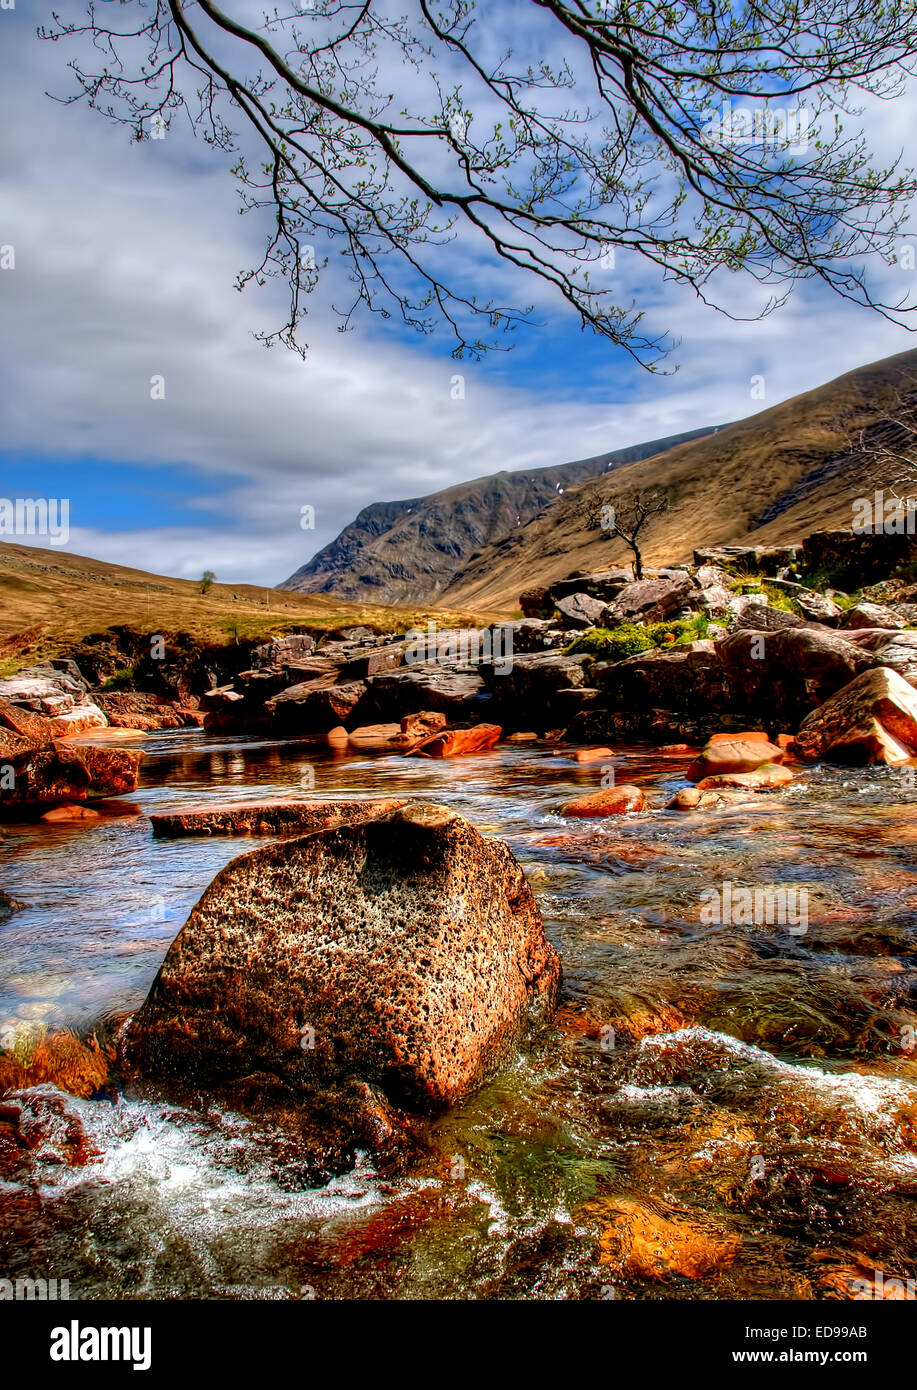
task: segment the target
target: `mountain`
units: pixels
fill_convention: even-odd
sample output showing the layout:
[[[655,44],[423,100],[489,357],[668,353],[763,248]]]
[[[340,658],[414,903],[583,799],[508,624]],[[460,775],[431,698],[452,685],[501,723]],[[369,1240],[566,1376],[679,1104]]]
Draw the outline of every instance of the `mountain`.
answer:
[[[474,558],[530,522],[570,486],[605,474],[711,432],[710,427],[617,450],[589,459],[533,470],[505,471],[445,489],[425,497],[371,504],[331,542],[278,588],[312,594],[331,594],[350,601],[396,604],[435,601]]]
[[[897,391],[917,400],[917,349],[855,370],[821,386],[735,423],[566,466],[564,492],[531,488],[532,511],[507,525],[507,503],[522,481],[564,470],[541,470],[541,474],[504,474],[401,505],[416,509],[414,530],[400,513],[361,546],[357,545],[362,519],[375,512],[369,508],[288,585],[307,573],[322,575],[322,589],[344,595],[363,591],[369,575],[389,595],[399,590],[455,607],[495,613],[516,612],[520,590],[532,584],[553,582],[577,570],[586,572],[630,561],[630,554],[620,541],[610,540],[594,523],[600,507],[611,500],[620,508],[637,489],[658,488],[668,495],[669,511],[651,521],[645,534],[644,561],[652,565],[689,561],[693,548],[722,544],[772,544],[796,540],[818,529],[852,525],[852,500],[888,482],[872,460],[856,454],[855,443],[861,429],[871,441],[890,432],[884,418]],[[482,505],[499,481],[505,501],[502,525],[493,524],[486,540],[458,557],[456,539],[466,534],[468,515]],[[439,538],[445,547],[434,573],[427,557]],[[397,564],[397,573],[383,569],[388,559]],[[418,545],[417,532],[422,525],[425,549]],[[338,559],[336,571],[322,556]]]

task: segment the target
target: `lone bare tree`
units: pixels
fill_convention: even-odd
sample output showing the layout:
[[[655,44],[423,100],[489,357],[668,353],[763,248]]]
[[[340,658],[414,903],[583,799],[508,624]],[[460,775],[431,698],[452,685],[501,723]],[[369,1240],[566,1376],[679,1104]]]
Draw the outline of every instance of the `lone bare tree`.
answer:
[[[633,571],[635,580],[643,579],[643,560],[638,538],[651,517],[660,515],[668,511],[668,499],[663,493],[642,490],[632,494],[624,503],[613,499],[604,502],[593,518],[609,538],[620,538],[634,554]]]
[[[909,169],[876,166],[851,104],[861,93],[893,95],[913,71],[917,49],[917,6],[861,0],[493,0],[411,0],[402,14],[392,0],[284,0],[257,23],[246,23],[209,0],[94,0],[79,18],[54,16],[41,37],[73,42],[76,89],[58,99],[87,102],[141,140],[162,137],[181,113],[215,151],[231,157],[245,210],[267,209],[271,228],[261,263],[239,273],[238,287],[279,275],[290,287],[289,311],[282,327],[258,336],[306,351],[297,334],[305,304],[338,244],[355,288],[338,310],[345,330],[360,305],[425,333],[447,324],[455,355],[479,355],[535,312],[512,301],[549,291],[572,308],[582,324],[654,370],[673,345],[668,336],[646,336],[616,255],[647,263],[656,277],[689,287],[702,301],[732,315],[726,272],[745,272],[769,289],[751,318],[779,307],[797,280],[815,277],[840,295],[902,322],[917,304],[877,298],[862,267],[870,255],[890,260],[917,182]],[[480,299],[481,253],[497,297]]]
[[[881,413],[871,427],[862,429],[850,441],[851,451],[871,463],[876,483],[891,490],[893,500],[900,502],[913,501],[913,495],[917,488],[917,380],[903,372],[888,395]]]

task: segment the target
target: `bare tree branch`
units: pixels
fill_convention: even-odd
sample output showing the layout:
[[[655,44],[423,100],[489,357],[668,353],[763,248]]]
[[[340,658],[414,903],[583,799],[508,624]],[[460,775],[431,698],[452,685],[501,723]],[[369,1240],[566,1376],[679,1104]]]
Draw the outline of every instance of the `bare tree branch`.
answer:
[[[289,313],[282,327],[261,337],[303,350],[297,336],[307,297],[339,246],[356,289],[352,302],[338,309],[345,329],[360,306],[429,334],[445,322],[456,354],[478,356],[535,313],[533,307],[479,298],[471,256],[483,252],[498,281],[536,285],[567,303],[581,324],[655,370],[672,343],[642,332],[643,314],[615,284],[614,255],[627,252],[729,316],[724,274],[742,272],[772,290],[754,318],[778,308],[798,279],[817,278],[841,296],[905,324],[916,306],[903,297],[889,303],[873,295],[861,264],[871,256],[890,260],[917,182],[909,169],[875,167],[863,136],[844,131],[857,92],[892,96],[912,71],[917,49],[917,9],[858,0],[607,0],[531,0],[523,47],[556,57],[517,62],[505,26],[520,10],[466,0],[419,0],[401,16],[384,0],[311,0],[306,14],[273,10],[257,28],[242,23],[211,0],[127,0],[98,7],[93,1],[80,22],[55,16],[41,36],[76,43],[74,95],[147,140],[183,112],[208,144],[233,157],[246,211],[271,211],[274,226],[262,262],[239,275],[238,286],[279,276],[290,285]]]

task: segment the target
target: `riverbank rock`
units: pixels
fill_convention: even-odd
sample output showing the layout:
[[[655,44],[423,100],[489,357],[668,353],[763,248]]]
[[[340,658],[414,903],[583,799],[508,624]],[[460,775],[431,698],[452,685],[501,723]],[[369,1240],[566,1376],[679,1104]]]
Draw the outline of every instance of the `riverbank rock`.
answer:
[[[41,663],[0,681],[0,695],[7,712],[4,724],[12,729],[17,727],[11,720],[9,707],[13,705],[25,713],[39,716],[44,727],[42,734],[29,734],[47,741],[107,727],[107,717],[90,696],[88,685],[73,661],[62,660],[56,663]]]
[[[824,757],[857,764],[876,762],[900,764],[917,755],[917,691],[897,672],[889,668],[881,667],[863,673],[807,717],[796,735],[796,747],[803,757],[813,759]]]
[[[393,1103],[418,1111],[434,1111],[460,1100],[505,1062],[528,1029],[553,1015],[561,969],[520,866],[504,843],[482,837],[467,821],[444,807],[412,803],[384,818],[297,838],[237,858],[214,879],[172,945],[147,999],[123,1035],[125,1065],[146,1077],[216,1087],[259,1073],[299,1093],[354,1077],[380,1088]]]
[[[891,630],[903,628],[906,623],[894,611],[885,605],[861,599],[844,613],[839,625],[841,629],[886,629]]]
[[[850,641],[868,651],[875,653],[880,664],[896,671],[917,689],[917,630],[860,629],[849,631],[848,636]]]
[[[744,709],[770,722],[779,717],[797,725],[815,705],[824,701],[862,672],[880,664],[876,656],[857,643],[833,631],[798,627],[770,633],[742,629],[731,632],[716,644],[716,653],[725,674],[729,707],[735,710]]]
[[[696,711],[710,712],[725,709],[727,697],[722,668],[712,641],[704,639],[667,648],[638,653],[621,661],[596,668],[594,679],[612,708],[646,713],[653,710]]]
[[[650,623],[661,622],[683,607],[697,591],[697,587],[688,572],[673,572],[664,577],[638,580],[627,584],[618,592],[613,601],[605,610],[602,622],[605,627],[613,627],[625,623],[639,622]]]
[[[640,788],[632,785],[624,784],[618,786],[602,789],[582,796],[564,804],[560,811],[563,816],[577,818],[595,818],[630,813],[644,810],[646,805],[644,794]]]
[[[204,716],[197,708],[183,707],[154,693],[142,692],[103,692],[97,696],[97,702],[111,728],[145,731],[155,731],[198,726],[203,723]]]
[[[431,663],[413,665],[375,677],[372,684],[372,697],[383,719],[401,719],[407,714],[435,711],[444,714],[450,722],[465,719],[479,701],[485,690],[485,682],[481,675],[469,669],[451,668]]]
[[[338,726],[346,724],[366,694],[367,687],[364,681],[354,681],[338,685],[327,685],[320,680],[291,686],[266,702],[264,708],[276,733],[325,733]]]
[[[584,629],[600,624],[607,606],[600,600],[596,599],[585,593],[578,592],[559,598],[556,603],[557,609],[570,627]]]
[[[163,838],[209,835],[273,835],[310,833],[388,815],[407,803],[405,798],[399,799],[336,801],[325,800],[222,804],[184,809],[174,812],[154,814],[150,816],[154,837]]]

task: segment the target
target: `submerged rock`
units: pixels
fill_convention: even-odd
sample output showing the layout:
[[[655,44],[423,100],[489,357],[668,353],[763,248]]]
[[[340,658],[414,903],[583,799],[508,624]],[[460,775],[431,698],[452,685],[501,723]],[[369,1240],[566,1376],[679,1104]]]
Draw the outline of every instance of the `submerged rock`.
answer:
[[[562,808],[561,814],[567,817],[580,818],[595,818],[645,810],[646,804],[644,794],[639,787],[624,784],[586,794],[567,803]]]
[[[616,1197],[593,1201],[582,1210],[586,1216],[598,1216],[602,1230],[600,1238],[600,1263],[614,1266],[623,1274],[644,1279],[663,1279],[673,1273],[696,1281],[712,1270],[733,1263],[742,1243],[737,1235],[729,1231],[704,1229],[698,1222],[681,1215],[665,1215],[631,1198]]]
[[[592,747],[577,749],[574,754],[575,760],[579,763],[588,763],[606,761],[614,758],[614,753],[612,749],[606,746],[600,747]]]
[[[52,1085],[73,1095],[88,1098],[103,1088],[108,1081],[113,1054],[111,1049],[100,1046],[94,1035],[84,1041],[69,1029],[48,1029],[42,1024],[32,1022],[8,1023],[0,1035],[3,1045],[0,1051],[0,1094],[27,1086]]]
[[[481,724],[472,727],[451,729],[436,733],[419,744],[412,751],[427,757],[442,758],[450,758],[461,755],[485,752],[493,749],[502,736],[502,729],[499,725]]]
[[[411,804],[386,817],[298,838],[239,857],[215,878],[172,945],[146,1001],[131,1021],[122,1041],[125,1064],[141,1076],[220,1088],[261,1073],[299,1096],[355,1078],[381,1089],[390,1101],[416,1111],[433,1111],[458,1101],[504,1063],[527,1030],[553,1014],[561,968],[521,869],[505,843],[482,837],[467,821],[442,806]]]
[[[764,738],[754,736],[750,738],[727,738],[716,741],[712,739],[686,771],[687,779],[698,783],[710,778],[717,778],[729,774],[741,774],[750,773],[766,764],[781,762],[785,756],[783,749]],[[710,785],[730,785],[725,783],[710,783]]]
[[[4,890],[0,889],[0,923],[4,922],[16,912],[22,909],[25,904],[7,894]]]
[[[780,764],[768,762],[752,770],[741,772],[725,772],[705,777],[698,782],[697,787],[701,792],[722,789],[741,789],[757,791],[769,790],[788,784],[794,780],[793,772]]]

